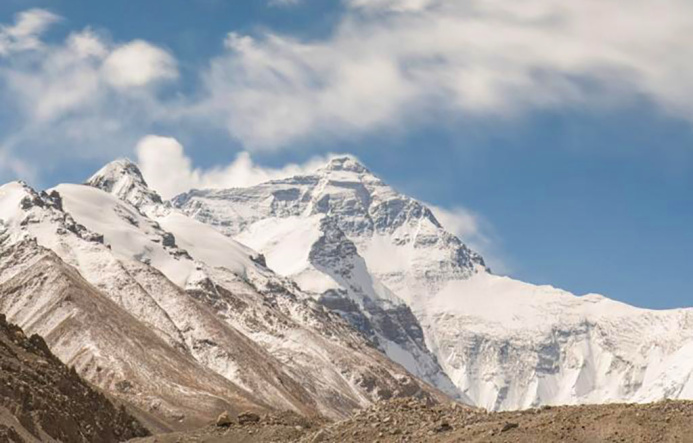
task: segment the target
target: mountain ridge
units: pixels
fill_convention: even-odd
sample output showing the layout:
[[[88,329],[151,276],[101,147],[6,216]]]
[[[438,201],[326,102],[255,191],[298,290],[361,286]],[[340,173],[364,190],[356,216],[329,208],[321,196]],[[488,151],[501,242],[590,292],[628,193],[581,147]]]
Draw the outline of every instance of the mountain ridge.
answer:
[[[51,352],[43,339],[35,334],[28,337],[21,328],[7,322],[5,315],[0,314],[0,381],[0,440],[10,442],[61,441],[67,443],[98,441],[106,443],[150,435],[122,405],[116,406],[100,392],[95,390],[81,379],[75,372],[63,364]]]

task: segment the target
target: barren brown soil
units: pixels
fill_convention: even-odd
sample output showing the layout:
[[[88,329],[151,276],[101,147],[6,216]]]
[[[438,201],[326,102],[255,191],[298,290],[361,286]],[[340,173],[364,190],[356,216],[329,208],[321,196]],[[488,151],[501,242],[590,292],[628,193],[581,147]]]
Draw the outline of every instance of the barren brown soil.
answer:
[[[547,407],[519,412],[489,413],[456,405],[449,405],[429,407],[415,400],[400,399],[380,404],[356,414],[350,419],[333,423],[312,421],[287,414],[280,416],[263,416],[259,422],[241,425],[236,422],[227,427],[212,425],[194,432],[163,435],[135,440],[140,443],[206,442],[210,443],[235,442],[251,443],[288,442],[314,443],[323,442],[356,442],[360,443],[391,442],[495,442],[502,443],[521,442],[544,443],[564,442],[581,443],[619,442],[630,443],[671,442],[693,442],[693,402],[667,401],[644,405],[602,405],[559,407]]]

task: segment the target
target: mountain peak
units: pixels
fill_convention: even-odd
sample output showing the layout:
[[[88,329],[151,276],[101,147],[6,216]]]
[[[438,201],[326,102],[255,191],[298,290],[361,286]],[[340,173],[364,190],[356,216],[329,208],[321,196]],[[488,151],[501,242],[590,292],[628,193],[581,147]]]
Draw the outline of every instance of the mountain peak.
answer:
[[[98,188],[116,196],[138,207],[145,204],[162,203],[161,197],[154,191],[150,189],[137,165],[127,158],[123,158],[110,162],[89,178],[85,183],[86,185]]]
[[[93,182],[103,182],[104,185],[113,185],[121,179],[125,177],[130,177],[146,186],[147,185],[138,166],[128,158],[122,158],[113,161],[107,164],[98,171],[87,180],[86,184],[90,184]],[[108,184],[103,181],[108,179]]]
[[[343,171],[359,173],[371,173],[362,163],[360,163],[356,157],[349,155],[340,155],[330,159],[329,162],[320,170],[327,171]]]

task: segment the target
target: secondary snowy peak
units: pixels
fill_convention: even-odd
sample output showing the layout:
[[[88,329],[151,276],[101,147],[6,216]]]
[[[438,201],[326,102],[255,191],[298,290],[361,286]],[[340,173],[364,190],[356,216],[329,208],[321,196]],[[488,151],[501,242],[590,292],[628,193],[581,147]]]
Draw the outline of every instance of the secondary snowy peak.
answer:
[[[163,202],[158,194],[148,186],[137,165],[125,158],[109,163],[85,182],[85,186],[64,184],[54,188],[68,199],[69,212],[76,214],[89,226],[93,225],[98,232],[110,232],[116,237],[113,242],[117,249],[129,248],[132,253],[134,246],[138,253],[129,255],[151,262],[152,256],[167,257],[171,255],[177,259],[183,255],[211,266],[225,267],[240,275],[244,275],[249,267],[256,267],[263,264],[263,257],[255,251],[224,236],[208,226],[188,217],[171,207],[170,202]],[[168,267],[154,265],[179,285],[190,274]],[[121,229],[117,219],[127,219],[131,226],[130,232],[112,232],[112,228]],[[97,214],[90,214],[94,207],[102,207],[103,211]],[[174,278],[166,269],[176,272]],[[187,268],[196,266],[189,262]],[[162,247],[167,248],[163,254]]]
[[[103,167],[85,182],[84,184],[101,189],[137,207],[152,204],[163,204],[162,199],[156,192],[150,189],[137,165],[128,159],[120,159],[112,162]]]

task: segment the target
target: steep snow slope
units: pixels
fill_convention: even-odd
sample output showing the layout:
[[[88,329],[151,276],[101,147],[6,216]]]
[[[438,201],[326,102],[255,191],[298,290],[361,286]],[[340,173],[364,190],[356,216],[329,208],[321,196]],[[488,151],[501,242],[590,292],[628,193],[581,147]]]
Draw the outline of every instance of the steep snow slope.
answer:
[[[453,397],[463,398],[426,347],[420,326],[406,305],[369,273],[366,263],[358,254],[356,246],[344,234],[329,216],[317,214],[307,218],[289,217],[286,224],[278,223],[276,219],[266,219],[255,224],[237,239],[265,253],[268,265],[283,275],[292,277],[302,289],[312,294],[323,305],[338,313],[361,331],[391,359],[407,368],[410,372],[432,384]]]
[[[166,232],[175,234],[175,241],[186,251],[194,250],[197,254],[195,258],[211,266],[223,266],[241,275],[249,267],[255,267],[250,261],[257,261],[258,257],[256,252],[233,240],[219,235],[217,231],[186,216],[180,212],[172,209],[170,203],[163,201],[157,193],[149,188],[137,166],[129,160],[120,159],[106,165],[85,182],[88,187],[100,189],[120,200],[130,204],[126,206],[121,205],[122,210],[139,213],[133,216],[136,220],[146,219],[146,224],[155,225],[155,229],[163,228]],[[88,194],[88,189],[72,185],[71,190],[76,193]],[[82,200],[81,195],[75,195],[73,200],[77,205]],[[83,202],[84,209],[89,209],[92,202]],[[89,214],[90,222],[96,222]],[[114,226],[121,226],[118,222]]]
[[[279,180],[244,189],[194,190],[173,199],[174,206],[265,254],[269,268],[294,277],[301,286],[356,325],[369,315],[365,305],[398,306],[398,300],[412,311],[425,334],[425,343],[459,391],[474,404],[492,409],[512,409],[544,404],[626,401],[648,401],[663,398],[690,398],[693,367],[693,314],[691,310],[651,311],[626,306],[597,295],[579,297],[550,287],[539,287],[491,274],[480,256],[469,249],[457,238],[444,229],[426,206],[393,190],[351,157],[337,157],[313,174]],[[415,374],[417,363],[405,360],[421,358],[410,351],[405,353],[382,346],[390,357],[408,366]],[[360,312],[343,307],[354,301]]]

